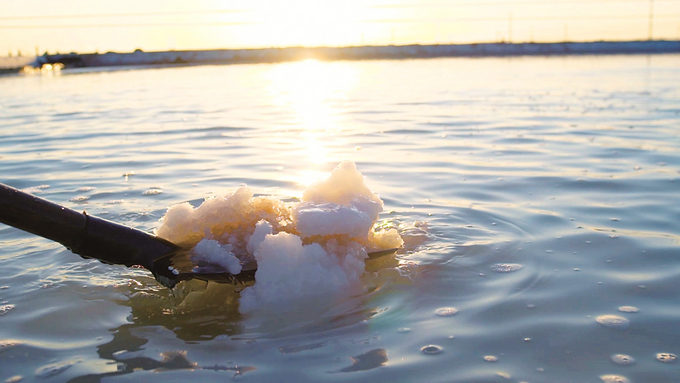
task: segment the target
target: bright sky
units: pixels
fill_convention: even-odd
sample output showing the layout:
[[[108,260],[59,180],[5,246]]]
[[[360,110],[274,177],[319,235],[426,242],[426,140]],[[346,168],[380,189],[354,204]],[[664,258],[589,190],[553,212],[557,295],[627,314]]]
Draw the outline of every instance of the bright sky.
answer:
[[[13,54],[20,50],[26,55],[46,52],[82,52],[131,51],[138,48],[148,51],[167,50],[301,46],[385,45],[488,42],[499,41],[527,42],[615,40],[639,40],[648,38],[650,30],[650,5],[653,10],[652,36],[656,39],[680,39],[680,0],[289,0],[257,0],[241,1],[219,0],[120,0],[112,1],[90,0],[0,0],[0,55]]]

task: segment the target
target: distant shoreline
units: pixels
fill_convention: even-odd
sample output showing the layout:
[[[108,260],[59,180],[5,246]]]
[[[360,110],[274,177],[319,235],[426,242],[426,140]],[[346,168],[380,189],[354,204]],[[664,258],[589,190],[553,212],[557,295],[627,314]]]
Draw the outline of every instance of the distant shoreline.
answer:
[[[77,53],[46,55],[34,57],[8,57],[0,58],[0,74],[4,72],[18,71],[25,66],[39,68],[46,64],[62,64],[67,68],[115,67],[120,66],[228,64],[251,63],[270,63],[314,59],[326,61],[348,60],[402,59],[452,57],[494,57],[517,56],[595,55],[620,54],[649,54],[680,53],[680,40],[654,40],[652,41],[607,41],[585,42],[533,43],[495,43],[424,45],[330,47],[295,47],[281,48],[195,50],[146,52],[139,50],[128,53],[107,52],[103,54],[95,53],[81,54]]]

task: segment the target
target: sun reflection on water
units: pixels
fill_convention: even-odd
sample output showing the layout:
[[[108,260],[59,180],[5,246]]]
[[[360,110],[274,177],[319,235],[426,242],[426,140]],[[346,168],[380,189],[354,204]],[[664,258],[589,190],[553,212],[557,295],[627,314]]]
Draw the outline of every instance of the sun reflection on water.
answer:
[[[337,135],[343,131],[344,118],[339,107],[345,103],[348,92],[355,86],[358,77],[357,68],[345,63],[329,63],[311,59],[273,66],[269,73],[270,91],[274,103],[288,111],[291,116],[290,124],[299,131],[299,135],[293,143],[297,150],[292,151],[295,155],[294,162],[302,159],[309,164],[304,171],[299,172],[298,184],[308,185],[326,176],[328,170],[323,165],[331,162],[335,163],[343,159],[334,153],[333,148],[342,145]]]

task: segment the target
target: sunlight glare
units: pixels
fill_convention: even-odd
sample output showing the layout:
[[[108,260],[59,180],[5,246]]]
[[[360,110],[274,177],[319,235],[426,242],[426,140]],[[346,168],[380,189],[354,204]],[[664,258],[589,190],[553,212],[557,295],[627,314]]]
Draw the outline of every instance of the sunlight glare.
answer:
[[[300,146],[298,155],[303,154],[305,161],[317,166],[340,159],[332,157],[331,147],[337,139],[337,134],[343,130],[342,122],[343,118],[337,106],[346,103],[347,92],[353,88],[356,83],[358,76],[356,67],[340,62],[331,63],[310,59],[302,61],[273,66],[269,74],[270,92],[275,103],[284,108],[289,110],[293,118],[293,125],[301,128],[300,139],[296,144]],[[319,168],[320,171],[311,171],[301,174],[300,184],[306,185],[318,181],[318,174],[326,174],[326,169]]]

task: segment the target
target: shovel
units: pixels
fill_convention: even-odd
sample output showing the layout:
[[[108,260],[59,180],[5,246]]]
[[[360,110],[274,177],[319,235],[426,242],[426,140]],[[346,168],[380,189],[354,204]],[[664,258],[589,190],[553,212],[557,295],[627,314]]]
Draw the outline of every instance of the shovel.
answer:
[[[131,266],[142,266],[151,272],[157,281],[168,288],[172,288],[181,281],[195,279],[225,283],[245,282],[254,280],[257,264],[246,264],[238,275],[233,275],[219,265],[208,264],[195,267],[188,254],[189,250],[154,235],[65,207],[0,183],[0,222],[57,242],[84,258],[93,258],[108,264]],[[368,253],[369,258],[376,258],[396,252],[397,248]]]

